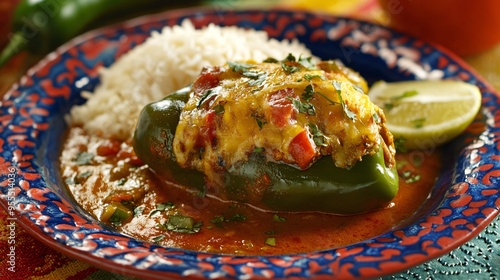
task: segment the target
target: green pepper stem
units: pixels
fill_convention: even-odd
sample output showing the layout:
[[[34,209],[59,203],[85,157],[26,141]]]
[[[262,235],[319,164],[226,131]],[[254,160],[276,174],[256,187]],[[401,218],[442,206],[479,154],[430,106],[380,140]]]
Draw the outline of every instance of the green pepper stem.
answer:
[[[22,51],[26,49],[28,40],[20,33],[13,33],[7,45],[2,51],[0,54],[0,67],[1,67],[7,63],[11,58]]]

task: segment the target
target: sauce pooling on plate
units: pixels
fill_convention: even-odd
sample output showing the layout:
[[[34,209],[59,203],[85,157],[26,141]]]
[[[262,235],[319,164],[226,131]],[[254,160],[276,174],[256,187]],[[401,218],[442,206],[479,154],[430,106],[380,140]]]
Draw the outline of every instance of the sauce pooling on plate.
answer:
[[[408,154],[397,154],[398,170],[400,177],[399,191],[389,207],[357,215],[343,216],[314,213],[283,213],[263,212],[243,203],[226,203],[214,198],[203,196],[195,192],[189,192],[158,179],[134,154],[131,145],[95,135],[88,135],[80,127],[73,127],[70,131],[61,156],[62,175],[66,182],[71,193],[78,204],[96,218],[114,227],[119,231],[139,239],[154,242],[161,245],[199,251],[234,254],[250,254],[261,255],[309,252],[347,245],[380,235],[412,216],[427,198],[440,169],[440,157],[438,153],[428,154],[420,153],[424,156],[417,161]],[[123,215],[107,216],[108,209],[118,205],[126,205]],[[192,225],[190,230],[182,229],[182,225]]]

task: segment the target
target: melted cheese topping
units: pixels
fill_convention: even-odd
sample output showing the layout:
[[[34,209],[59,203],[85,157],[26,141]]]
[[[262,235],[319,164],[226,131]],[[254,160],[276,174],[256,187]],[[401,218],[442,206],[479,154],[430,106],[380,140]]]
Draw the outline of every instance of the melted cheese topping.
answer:
[[[350,168],[364,156],[376,153],[381,146],[386,153],[388,165],[394,164],[394,148],[392,136],[385,126],[385,117],[381,109],[372,103],[366,94],[367,88],[366,82],[356,73],[333,62],[320,62],[315,69],[309,69],[296,62],[260,63],[250,61],[243,63],[230,63],[222,67],[206,68],[194,83],[190,98],[182,112],[173,143],[174,152],[179,164],[184,167],[194,168],[209,174],[229,167],[239,161],[245,161],[252,152],[264,152],[270,160],[287,163],[305,169],[321,156],[331,156],[337,167]]]

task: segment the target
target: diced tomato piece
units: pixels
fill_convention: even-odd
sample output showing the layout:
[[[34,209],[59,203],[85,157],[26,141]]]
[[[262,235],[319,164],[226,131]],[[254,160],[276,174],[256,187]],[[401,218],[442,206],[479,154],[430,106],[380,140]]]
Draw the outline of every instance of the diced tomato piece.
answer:
[[[272,124],[278,127],[284,127],[288,123],[292,116],[293,112],[293,106],[292,102],[289,98],[293,93],[293,89],[284,89],[273,93],[269,96],[268,101],[271,108],[270,115],[270,120]]]
[[[292,157],[300,168],[304,169],[308,168],[311,164],[315,156],[316,156],[315,145],[309,137],[307,131],[305,130],[294,137],[289,146],[289,152]]]
[[[121,142],[114,140],[107,140],[103,142],[97,147],[96,151],[97,155],[102,156],[106,156],[115,155],[120,151],[121,147]]]
[[[193,85],[193,89],[197,96],[202,94],[207,90],[216,87],[220,82],[220,77],[219,77],[222,72],[220,68],[221,67],[207,67],[202,70],[202,72],[194,82]]]
[[[205,122],[204,126],[201,127],[200,130],[199,136],[196,142],[196,146],[201,147],[205,146],[205,143],[210,143],[213,147],[216,143],[216,114],[214,110],[209,110],[211,111],[208,111],[205,117]]]

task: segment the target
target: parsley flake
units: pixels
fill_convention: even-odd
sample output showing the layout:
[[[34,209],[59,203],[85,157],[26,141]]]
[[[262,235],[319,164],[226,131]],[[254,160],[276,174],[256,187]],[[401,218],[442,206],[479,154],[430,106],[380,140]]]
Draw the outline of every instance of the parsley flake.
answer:
[[[237,214],[233,214],[231,217],[227,218],[221,215],[217,215],[210,221],[211,223],[217,225],[215,226],[222,227],[223,225],[223,223],[236,222],[243,222],[247,220],[247,218],[246,216],[242,214],[236,213]]]
[[[317,125],[312,123],[309,123],[310,133],[312,134],[314,143],[318,146],[327,146],[326,142],[326,138],[324,134],[320,131]]]
[[[263,153],[265,150],[265,148],[261,147],[255,147],[253,150],[254,153]]]
[[[171,209],[172,209],[176,206],[171,202],[166,202],[168,203],[160,203],[156,205],[156,209],[150,212],[150,214],[148,216],[150,217],[158,213]]]
[[[301,68],[301,67],[293,65],[290,65],[286,62],[282,62],[281,65],[284,71],[289,74],[299,71]]]
[[[217,115],[222,114],[225,112],[225,109],[223,105],[219,103],[218,105],[217,103],[216,107],[215,105],[213,109]]]
[[[200,231],[203,223],[200,221],[195,222],[193,218],[188,216],[178,215],[172,215],[166,223],[158,225],[160,228],[166,230],[181,233],[193,234]]]
[[[270,58],[265,59],[263,62],[266,63],[277,63],[280,61],[278,60],[270,57]]]
[[[267,73],[259,71],[251,70],[251,69],[255,68],[255,65],[246,63],[234,62],[228,62],[227,64],[232,71],[240,74],[250,79],[252,79],[247,83],[251,86],[260,86],[264,83],[267,78]]]
[[[74,160],[73,158],[73,162],[78,165],[91,165],[95,155],[92,153],[87,152],[83,151],[85,152],[80,152]]]
[[[144,207],[136,207],[136,209],[135,207],[133,211],[134,213],[134,217],[140,217],[138,216],[142,215],[143,211],[144,211]]]
[[[340,103],[343,108],[343,110],[347,117],[351,119],[351,120],[355,120],[356,116],[356,114],[350,110],[343,100],[342,98],[341,91],[341,82],[335,81],[333,81],[333,84],[337,92]]]
[[[273,247],[276,246],[276,238],[274,237],[268,237],[267,239],[266,237],[265,243],[266,245],[273,246]]]
[[[300,55],[298,61],[297,59],[293,54],[289,53],[287,57],[281,61],[281,65],[284,71],[290,74],[299,71],[303,68],[309,69],[313,69],[314,65],[312,61],[312,57],[308,57],[304,58]]]
[[[273,221],[280,222],[285,222],[286,220],[286,219],[282,217],[277,214],[274,214],[273,217]]]
[[[289,97],[287,98],[292,101],[293,106],[300,112],[298,113],[302,113],[313,116],[316,114],[314,106],[311,103],[305,102],[300,101],[300,100]]]
[[[221,86],[217,86],[217,87],[212,88],[204,91],[197,103],[197,106],[198,108],[202,106],[205,102],[213,97],[215,97],[220,91],[222,87]]]
[[[405,179],[405,182],[408,183],[413,183],[417,182],[421,180],[421,176],[420,174],[416,174],[411,171],[407,170],[405,171],[404,171],[400,174],[403,179]]]
[[[227,62],[227,63],[229,67],[233,72],[240,73],[240,74],[249,70],[255,67],[253,64],[250,64],[238,62]]]
[[[307,73],[307,74],[304,75],[304,79],[308,81],[311,81],[313,79],[318,78],[324,81],[326,80],[326,77],[322,75],[315,75]]]
[[[151,240],[155,243],[158,243],[165,238],[165,235],[160,235],[155,237]]]

